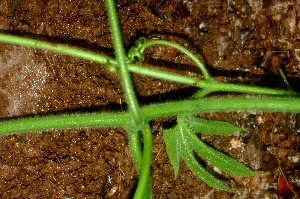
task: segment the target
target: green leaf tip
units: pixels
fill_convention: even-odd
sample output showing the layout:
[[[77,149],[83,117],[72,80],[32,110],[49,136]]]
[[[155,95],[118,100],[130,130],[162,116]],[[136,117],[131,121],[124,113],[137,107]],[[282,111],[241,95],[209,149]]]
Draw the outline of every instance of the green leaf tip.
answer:
[[[193,115],[179,115],[177,125],[172,129],[165,130],[163,135],[166,145],[167,152],[174,170],[175,177],[177,180],[180,158],[182,156],[184,160],[193,172],[206,183],[211,186],[220,189],[232,192],[235,192],[228,188],[220,182],[212,175],[208,172],[199,164],[194,155],[194,151],[196,152],[203,158],[216,167],[225,172],[237,176],[245,177],[250,176],[259,176],[269,174],[267,173],[259,173],[252,170],[245,165],[217,150],[211,147],[198,138],[196,134],[192,132],[191,128],[198,131],[201,126],[205,126],[202,128],[208,128],[208,125],[213,128],[215,128],[210,125],[215,124],[218,126],[213,130],[220,129],[224,129],[228,132],[234,132],[238,129],[239,130],[244,130],[229,123],[210,121],[208,120],[203,121],[203,119],[194,117]],[[196,127],[192,127],[193,123]]]
[[[195,132],[199,132],[208,133],[214,135],[228,135],[241,130],[246,131],[248,131],[246,129],[236,126],[228,122],[221,121],[217,121],[209,120],[193,116],[193,114],[190,114],[185,117],[185,122],[187,126],[188,126],[190,131]]]

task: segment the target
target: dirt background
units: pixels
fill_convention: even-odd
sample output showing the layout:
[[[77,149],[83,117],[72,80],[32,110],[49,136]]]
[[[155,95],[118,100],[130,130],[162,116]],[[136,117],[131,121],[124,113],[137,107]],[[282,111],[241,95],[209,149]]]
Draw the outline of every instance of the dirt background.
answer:
[[[211,74],[216,80],[224,82],[235,82],[286,89],[277,68],[282,68],[294,89],[299,92],[300,58],[300,14],[299,1],[264,0],[224,1],[218,0],[194,1],[158,0],[116,1],[125,46],[129,48],[139,36],[144,36],[150,39],[161,38],[180,43],[196,53],[206,64]],[[94,198],[131,198],[138,179],[128,144],[127,134],[123,129],[113,128],[90,128],[58,130],[4,136],[0,137],[0,198],[61,198],[65,199]],[[174,173],[166,153],[162,130],[174,122],[175,117],[155,119],[151,122],[153,133],[153,146],[151,172],[153,188],[153,198],[216,198],[220,199],[239,198],[295,198],[295,196],[279,195],[277,185],[280,174],[280,168],[296,189],[300,186],[300,133],[300,114],[259,112],[230,112],[201,114],[207,118],[227,121],[245,128],[250,132],[240,132],[227,136],[212,136],[200,133],[201,138],[215,147],[258,171],[270,171],[270,176],[240,178],[221,173],[208,164],[207,168],[237,193],[230,193],[209,187],[194,175],[182,160],[177,180],[174,179]],[[92,62],[47,51],[0,43],[0,117],[5,119],[12,117],[42,114],[52,114],[79,111],[109,111],[124,110],[126,106],[119,77],[109,72],[102,66]],[[100,53],[113,56],[112,42],[105,3],[101,0],[77,0],[73,1],[59,0],[22,0],[15,9],[11,20],[11,1],[0,0],[0,29],[4,32],[59,43],[66,43]],[[183,85],[144,76],[132,74],[140,104],[145,104],[167,100],[176,100],[190,97],[196,89]],[[145,54],[147,58],[146,63],[154,68],[195,77],[201,77],[201,73],[187,57],[172,48],[159,46],[150,48]]]

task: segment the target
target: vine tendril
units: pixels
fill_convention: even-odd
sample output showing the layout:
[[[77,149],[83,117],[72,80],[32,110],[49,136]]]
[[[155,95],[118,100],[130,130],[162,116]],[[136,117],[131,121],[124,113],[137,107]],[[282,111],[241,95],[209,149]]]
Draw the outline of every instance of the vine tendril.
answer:
[[[132,47],[131,48],[128,53],[127,59],[127,63],[131,63],[136,59],[134,58],[138,58],[139,61],[144,61],[143,51],[142,53],[141,50],[146,43],[146,39],[145,37],[141,37],[135,42],[136,46]]]

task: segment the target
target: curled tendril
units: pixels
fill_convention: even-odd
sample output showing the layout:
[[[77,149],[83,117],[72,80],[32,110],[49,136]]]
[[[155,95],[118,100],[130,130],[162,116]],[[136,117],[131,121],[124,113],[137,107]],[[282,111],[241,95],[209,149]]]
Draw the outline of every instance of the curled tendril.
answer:
[[[116,74],[119,74],[119,70],[118,65],[114,64],[112,64],[108,59],[105,64],[104,63],[105,68],[112,72]]]
[[[144,37],[142,37],[140,38],[135,42],[136,46],[135,47],[131,47],[131,48],[128,53],[127,60],[128,63],[130,63],[134,61],[137,56],[138,60],[143,61],[144,61],[144,57],[142,53],[141,54],[141,50],[143,46],[146,42],[146,38]]]

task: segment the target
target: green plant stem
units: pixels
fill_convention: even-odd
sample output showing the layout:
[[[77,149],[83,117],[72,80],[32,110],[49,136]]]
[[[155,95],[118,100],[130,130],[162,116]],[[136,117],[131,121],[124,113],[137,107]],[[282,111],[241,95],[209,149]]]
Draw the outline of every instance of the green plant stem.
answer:
[[[210,91],[206,89],[201,89],[201,90],[195,93],[192,97],[192,99],[199,99],[210,93],[212,91]]]
[[[284,73],[281,68],[278,68],[279,71],[287,87],[289,91],[293,91],[293,90],[290,85],[285,74]]]
[[[300,98],[278,98],[274,97],[256,98],[242,98],[236,97],[238,98],[204,99],[190,100],[186,100],[178,102],[174,102],[162,104],[158,104],[141,108],[142,112],[146,121],[156,118],[161,117],[174,115],[195,113],[206,112],[234,111],[254,111],[252,110],[261,111],[265,111],[288,112],[300,112]]]
[[[197,64],[201,71],[203,75],[205,80],[212,80],[212,79],[209,74],[204,64],[191,52],[182,46],[178,44],[163,40],[154,40],[144,44],[140,51],[142,54],[146,48],[151,46],[152,45],[166,45],[177,49],[181,51],[187,55]]]
[[[104,64],[107,62],[108,57],[79,49],[77,49],[73,47],[69,47],[65,45],[59,44],[55,44],[27,38],[16,36],[0,33],[0,41],[13,44],[31,47],[41,49],[48,50],[80,58]]]
[[[131,151],[132,156],[135,162],[136,166],[138,170],[138,173],[140,173],[142,165],[143,160],[141,144],[141,140],[140,133],[139,131],[134,132],[130,132],[133,130],[129,129],[126,129],[129,131],[128,135],[129,139],[129,143]]]
[[[129,113],[109,113],[105,114],[101,113],[79,114],[66,115],[48,116],[23,117],[19,118],[15,118],[4,120],[0,122],[0,135],[13,133],[18,132],[27,132],[41,130],[46,130],[68,128],[73,128],[92,127],[101,126],[108,127],[110,126],[127,128],[127,125],[131,122]]]
[[[276,95],[292,95],[295,93],[292,91],[286,91],[274,89],[258,87],[249,86],[245,85],[240,85],[229,83],[223,83],[198,79],[181,75],[174,74],[147,68],[132,64],[128,64],[128,71],[157,78],[159,78],[189,85],[196,86],[203,89],[209,90],[210,92],[215,91],[231,91],[249,93],[257,94]],[[58,44],[54,44],[46,42],[25,38],[3,34],[0,33],[0,41],[14,44],[21,45],[54,51],[59,53],[63,53],[72,56],[85,59],[96,62],[101,64],[105,64],[108,62],[112,64],[117,65],[117,61],[108,57],[85,51]]]
[[[139,109],[139,107],[136,96],[134,91],[129,72],[127,66],[126,57],[123,43],[117,16],[114,0],[106,0],[106,2],[108,13],[109,20],[113,39],[114,47],[118,63],[118,65],[123,85],[124,92],[127,99],[127,102],[128,106],[133,118],[133,125],[137,127],[137,131],[143,127],[143,119]]]
[[[143,159],[142,166],[140,172],[140,177],[136,191],[134,197],[134,199],[146,198],[150,198],[151,194],[151,190],[150,171],[151,160],[152,142],[152,134],[151,129],[149,123],[145,123],[144,126],[141,131],[142,131],[144,143],[143,150]]]
[[[229,91],[240,92],[257,94],[274,95],[291,95],[295,94],[294,92],[275,89],[266,88],[260,87],[256,87],[247,85],[243,85],[230,83],[224,83],[207,80],[202,80],[195,78],[185,76],[176,74],[169,73],[161,71],[151,69],[138,66],[133,64],[129,64],[129,70],[132,72],[158,78],[172,81],[189,85],[196,86],[200,88],[208,90],[209,92],[218,91]]]
[[[143,158],[150,158],[149,160],[151,160],[151,153],[150,153],[150,157],[146,156],[149,155],[148,153],[147,153],[143,155],[141,150],[140,133],[138,132],[129,132],[132,130],[128,128],[129,134],[129,142],[132,155],[137,168],[138,172],[142,177],[143,175],[142,182],[145,177],[145,174],[141,175],[142,170],[145,173],[147,170],[143,167],[147,167],[147,164],[142,164],[145,162],[147,163],[148,161],[143,161]],[[148,180],[146,184],[146,186],[143,190],[144,184],[138,185],[140,186],[136,190],[136,192],[138,192],[135,197],[137,198],[142,192],[144,197],[141,198],[151,198],[151,180],[149,174],[147,174],[148,178]],[[144,141],[148,143],[148,144],[144,145],[144,152],[145,150],[149,150],[149,140],[152,144],[152,138],[148,136],[149,135],[144,133],[143,135]],[[146,125],[150,125],[147,122]],[[139,183],[140,184],[141,179],[140,178]],[[151,143],[150,146],[152,145]],[[151,147],[150,150],[151,151]]]
[[[136,96],[133,87],[130,76],[129,71],[127,67],[127,61],[123,44],[119,25],[116,10],[114,4],[114,0],[106,0],[106,2],[110,24],[112,32],[114,47],[118,63],[118,69],[120,73],[124,91],[132,118],[133,120],[132,125],[134,126],[134,130],[129,132],[135,135],[128,135],[131,137],[131,141],[130,146],[133,150],[133,154],[138,168],[139,168],[141,164],[140,174],[140,178],[134,199],[146,198],[150,198],[151,186],[147,186],[149,175],[150,169],[151,155],[152,143],[151,130],[149,124],[147,123],[144,124],[143,117],[140,111]],[[139,130],[141,130],[143,135],[144,145],[142,164],[140,162],[140,157],[141,153],[140,146],[140,140],[136,140],[139,138]],[[142,195],[146,192],[149,195]]]
[[[283,98],[267,97],[265,98],[234,98],[212,99],[208,99],[186,100],[177,102],[173,102],[161,104],[155,104],[148,106],[142,107],[141,111],[144,116],[145,121],[149,121],[155,118],[174,115],[204,112],[236,111],[252,111],[250,110],[263,111],[290,112],[300,112],[300,98]],[[73,128],[96,127],[122,127],[127,129],[131,129],[130,122],[130,113],[120,112],[122,113],[99,113],[85,114],[67,115],[51,116],[26,118],[3,120],[5,121],[0,122],[0,135],[13,133],[33,131],[58,129]]]

